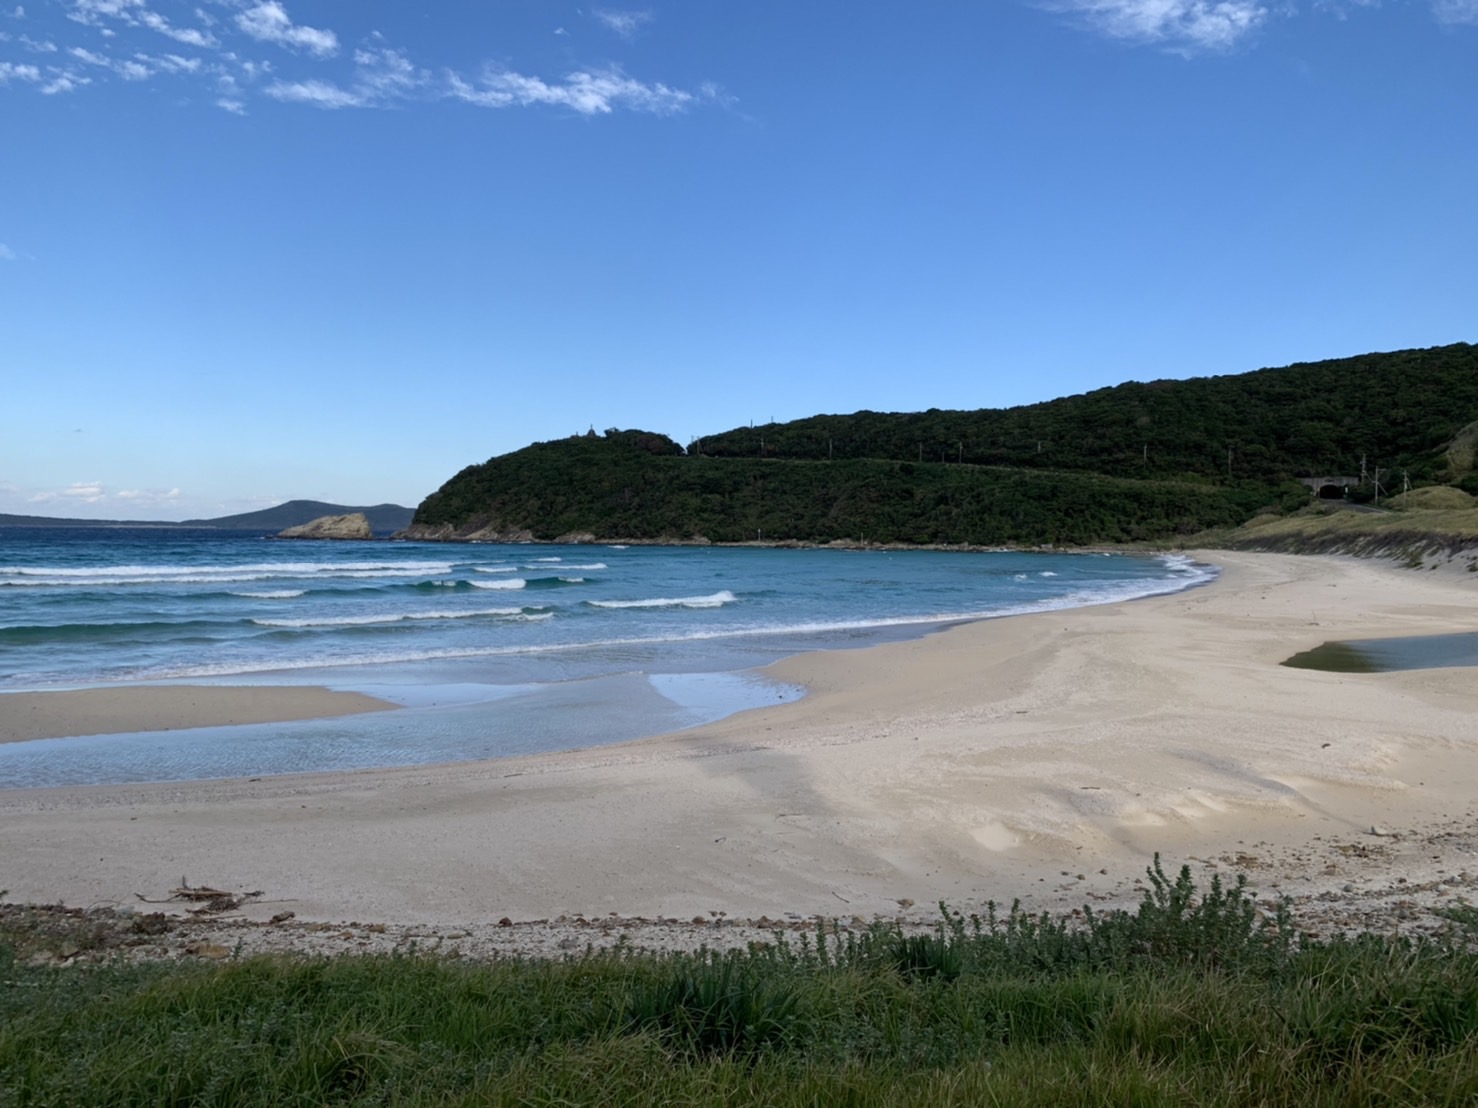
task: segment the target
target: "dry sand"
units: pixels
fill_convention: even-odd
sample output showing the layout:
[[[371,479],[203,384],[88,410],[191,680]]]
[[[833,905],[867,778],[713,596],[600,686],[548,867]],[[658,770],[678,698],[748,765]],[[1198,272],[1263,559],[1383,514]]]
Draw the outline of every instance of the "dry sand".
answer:
[[[396,708],[395,704],[358,693],[299,686],[128,686],[49,692],[0,694],[0,743],[49,738],[279,722],[365,713]]]
[[[12,900],[142,909],[135,895],[162,898],[183,880],[262,895],[240,913],[252,921],[291,911],[297,919],[277,926],[223,925],[246,948],[445,948],[550,951],[627,936],[651,946],[739,940],[818,917],[928,919],[940,898],[967,912],[1021,895],[1032,909],[1132,903],[1154,852],[1204,875],[1246,873],[1265,897],[1290,896],[1310,928],[1433,926],[1432,908],[1478,894],[1478,669],[1351,675],[1280,668],[1281,659],[1327,640],[1478,630],[1478,573],[1416,571],[1351,559],[1214,552],[1199,555],[1224,569],[1217,583],[1171,597],[974,623],[907,643],[794,657],[772,667],[776,677],[810,687],[804,701],[745,713],[703,728],[614,748],[462,765],[252,780],[0,792],[0,883]]]

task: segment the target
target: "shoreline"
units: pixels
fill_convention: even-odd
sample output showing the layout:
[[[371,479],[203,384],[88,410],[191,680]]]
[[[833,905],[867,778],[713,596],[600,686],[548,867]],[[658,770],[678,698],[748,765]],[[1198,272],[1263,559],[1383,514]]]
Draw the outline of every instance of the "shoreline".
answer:
[[[1135,902],[1144,868],[1158,850],[1168,868],[1194,861],[1197,876],[1243,872],[1270,895],[1293,890],[1322,912],[1388,882],[1392,903],[1473,896],[1478,869],[1478,816],[1466,785],[1478,772],[1477,698],[1468,669],[1348,675],[1279,667],[1284,657],[1325,640],[1471,629],[1478,624],[1478,591],[1467,574],[1423,573],[1336,557],[1194,552],[1223,571],[1209,586],[1125,603],[962,624],[917,640],[788,657],[765,672],[811,690],[802,701],[745,712],[701,728],[615,746],[497,761],[263,779],[0,791],[1,883],[15,900],[126,909],[189,880],[265,896],[241,909],[246,921],[267,919],[287,905],[302,921],[364,920],[419,933],[496,926],[531,949],[577,936],[581,945],[627,921],[779,921],[908,917],[926,923],[939,899],[967,912],[1021,895],[1034,911]],[[686,923],[686,943],[712,943],[721,925]]]
[[[0,693],[0,743],[199,728],[333,718],[397,709],[401,705],[364,694],[315,686],[245,686],[172,684],[168,685],[129,685],[65,690]]]

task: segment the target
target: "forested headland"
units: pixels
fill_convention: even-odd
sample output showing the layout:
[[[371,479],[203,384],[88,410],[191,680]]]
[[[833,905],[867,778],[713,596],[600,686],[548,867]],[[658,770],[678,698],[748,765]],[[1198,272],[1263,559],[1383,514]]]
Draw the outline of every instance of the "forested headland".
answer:
[[[661,433],[615,429],[541,443],[465,468],[419,505],[408,536],[426,538],[496,538],[738,542],[765,541],[1010,545],[1152,541],[1236,526],[1262,513],[1294,512],[1315,494],[1301,479],[1336,477],[1350,485],[1341,494],[1357,502],[1378,500],[1411,486],[1448,485],[1478,493],[1478,346],[1462,344],[1308,363],[1219,377],[1127,383],[1039,404],[995,410],[828,415],[706,434],[684,447]]]

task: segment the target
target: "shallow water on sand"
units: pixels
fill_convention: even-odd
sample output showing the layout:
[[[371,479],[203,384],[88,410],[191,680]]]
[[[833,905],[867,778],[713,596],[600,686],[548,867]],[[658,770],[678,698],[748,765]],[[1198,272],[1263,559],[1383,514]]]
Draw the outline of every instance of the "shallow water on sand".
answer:
[[[1281,664],[1289,667],[1348,673],[1385,672],[1417,669],[1478,666],[1478,631],[1448,634],[1363,640],[1331,641],[1293,656]]]
[[[273,542],[255,533],[0,529],[0,692],[136,683],[307,684],[365,692],[406,706],[400,711],[341,719],[8,744],[0,748],[0,786],[185,779],[443,762],[586,747],[670,731],[801,695],[748,671],[799,651],[859,646],[917,635],[949,623],[1179,591],[1210,579],[1215,571],[1182,557],[620,546],[447,545],[415,543]]]

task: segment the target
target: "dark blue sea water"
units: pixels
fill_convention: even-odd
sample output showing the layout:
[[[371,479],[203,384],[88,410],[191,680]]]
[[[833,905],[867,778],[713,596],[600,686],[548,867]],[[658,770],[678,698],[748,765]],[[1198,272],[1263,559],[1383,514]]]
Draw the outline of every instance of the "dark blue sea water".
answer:
[[[213,777],[462,760],[620,741],[704,722],[737,710],[800,695],[748,672],[779,657],[810,649],[856,646],[916,634],[947,623],[1173,592],[1207,580],[1214,571],[1179,557],[673,547],[485,545],[276,541],[251,533],[149,529],[0,529],[0,692],[129,683],[312,684],[367,692],[405,705],[407,710],[340,720],[10,744],[0,747],[0,785]]]

